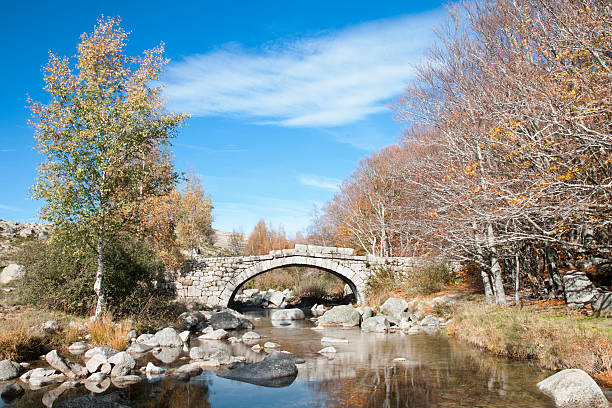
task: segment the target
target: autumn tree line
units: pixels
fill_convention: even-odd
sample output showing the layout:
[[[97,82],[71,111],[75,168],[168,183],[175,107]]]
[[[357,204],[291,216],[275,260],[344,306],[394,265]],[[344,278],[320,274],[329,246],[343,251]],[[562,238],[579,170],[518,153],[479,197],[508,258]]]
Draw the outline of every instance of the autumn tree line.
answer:
[[[448,22],[437,31],[438,43],[430,50],[427,62],[418,68],[418,75],[393,106],[397,119],[408,124],[402,140],[365,158],[314,220],[309,236],[316,243],[351,246],[378,256],[443,256],[463,260],[478,266],[488,302],[506,304],[505,287],[525,284],[543,296],[562,296],[561,271],[580,267],[608,286],[612,276],[599,266],[610,262],[612,170],[612,89],[612,5],[605,0],[496,0],[463,3],[450,7]]]

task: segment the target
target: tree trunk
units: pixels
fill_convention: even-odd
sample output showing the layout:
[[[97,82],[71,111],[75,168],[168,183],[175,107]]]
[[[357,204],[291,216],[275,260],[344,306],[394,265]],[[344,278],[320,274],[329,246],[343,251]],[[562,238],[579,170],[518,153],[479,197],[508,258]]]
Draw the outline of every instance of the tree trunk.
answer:
[[[95,318],[98,319],[103,312],[106,304],[105,293],[102,284],[104,265],[104,254],[103,239],[99,237],[97,245],[98,258],[97,261],[97,269],[96,278],[94,286],[94,290],[98,298],[95,313]]]
[[[520,267],[519,252],[517,251],[515,255],[515,306],[520,307],[519,289],[520,283]]]
[[[564,299],[564,290],[561,277],[559,273],[557,264],[555,251],[552,247],[548,246],[545,250],[545,254],[546,256],[548,273],[550,281],[551,291],[552,296],[558,299]]]
[[[487,232],[487,244],[490,255],[491,274],[495,299],[496,303],[500,305],[507,305],[503,284],[502,273],[495,246],[494,234],[492,224],[488,221]]]

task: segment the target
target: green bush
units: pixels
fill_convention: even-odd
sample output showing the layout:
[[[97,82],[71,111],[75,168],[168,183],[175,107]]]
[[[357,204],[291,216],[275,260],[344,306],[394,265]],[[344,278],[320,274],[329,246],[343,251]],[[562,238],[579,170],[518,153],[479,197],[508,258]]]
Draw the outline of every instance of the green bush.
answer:
[[[408,287],[408,292],[411,292],[417,295],[427,295],[444,290],[453,280],[453,276],[446,263],[436,263],[415,269],[413,272],[407,275],[406,284]]]
[[[26,269],[26,275],[20,285],[19,297],[22,301],[41,307],[82,315],[91,313],[97,300],[93,287],[97,265],[97,256],[89,246],[77,235],[66,230],[57,232],[48,242],[30,242],[22,248],[19,261]],[[163,266],[155,256],[154,251],[145,243],[136,241],[127,236],[119,236],[112,240],[105,252],[105,267],[103,283],[107,295],[108,307],[117,317],[138,314],[148,299],[166,297],[172,294],[157,290],[155,282],[163,279]]]

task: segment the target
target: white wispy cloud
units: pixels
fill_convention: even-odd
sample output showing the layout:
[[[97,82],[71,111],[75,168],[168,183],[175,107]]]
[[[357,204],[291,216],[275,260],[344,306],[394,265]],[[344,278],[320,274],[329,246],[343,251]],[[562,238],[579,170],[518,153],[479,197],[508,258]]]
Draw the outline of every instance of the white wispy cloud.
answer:
[[[334,191],[338,190],[341,180],[334,178],[325,177],[313,175],[304,174],[299,176],[300,183],[304,185],[322,189]]]
[[[414,66],[420,62],[427,47],[432,41],[432,30],[443,14],[437,11],[428,13],[370,22],[316,37],[290,42],[279,41],[256,50],[247,50],[236,44],[227,45],[207,54],[189,56],[181,61],[170,64],[164,79],[170,108],[176,111],[184,111],[196,116],[244,116],[257,123],[296,127],[321,127],[342,125],[353,123],[386,109],[390,99],[402,92],[404,87],[414,76]]]

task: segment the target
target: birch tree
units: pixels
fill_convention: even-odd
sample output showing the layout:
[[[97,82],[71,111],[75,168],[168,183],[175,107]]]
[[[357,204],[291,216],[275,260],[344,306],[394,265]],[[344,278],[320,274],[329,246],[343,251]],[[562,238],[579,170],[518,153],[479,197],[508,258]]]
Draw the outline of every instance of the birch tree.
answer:
[[[166,151],[170,140],[186,116],[166,113],[161,96],[161,89],[151,85],[158,79],[167,60],[163,56],[163,45],[144,52],[140,57],[129,57],[124,51],[128,33],[121,28],[118,19],[104,18],[99,20],[92,33],[82,35],[76,56],[72,59],[59,57],[51,53],[48,64],[43,68],[44,89],[50,98],[47,103],[30,101],[37,148],[43,157],[33,191],[33,198],[44,200],[40,213],[41,218],[59,226],[75,226],[86,238],[97,257],[97,268],[94,289],[98,298],[95,313],[98,318],[104,310],[106,301],[103,283],[105,254],[105,249],[115,233],[132,229],[139,219],[138,212],[142,202],[151,197],[167,193],[176,176],[170,171],[161,177],[150,158]]]

